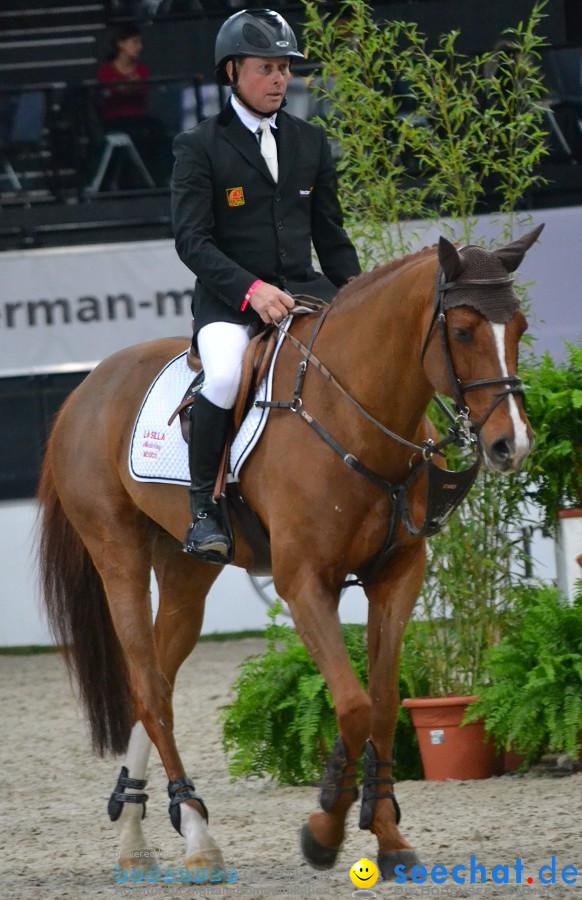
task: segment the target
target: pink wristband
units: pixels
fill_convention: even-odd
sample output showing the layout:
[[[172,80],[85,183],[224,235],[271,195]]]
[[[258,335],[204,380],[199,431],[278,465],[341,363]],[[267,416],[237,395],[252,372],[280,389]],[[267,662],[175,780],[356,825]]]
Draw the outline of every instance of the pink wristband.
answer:
[[[253,293],[259,285],[263,283],[262,279],[257,279],[248,289],[240,308],[241,312],[245,310],[248,304]]]

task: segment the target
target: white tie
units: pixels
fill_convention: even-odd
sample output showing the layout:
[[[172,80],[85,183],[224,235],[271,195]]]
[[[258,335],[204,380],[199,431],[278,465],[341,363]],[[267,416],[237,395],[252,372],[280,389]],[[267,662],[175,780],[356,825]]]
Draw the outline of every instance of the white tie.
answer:
[[[271,129],[269,123],[266,119],[262,119],[260,123],[259,129],[261,133],[260,142],[260,150],[262,155],[265,159],[270,172],[275,182],[278,182],[278,169],[277,146]]]

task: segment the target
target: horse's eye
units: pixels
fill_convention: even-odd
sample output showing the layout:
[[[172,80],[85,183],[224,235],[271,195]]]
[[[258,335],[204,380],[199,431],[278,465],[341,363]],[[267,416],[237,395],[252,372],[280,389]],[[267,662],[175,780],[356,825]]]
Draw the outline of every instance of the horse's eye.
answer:
[[[466,328],[458,327],[454,327],[452,331],[453,336],[456,341],[463,343],[469,343],[472,339],[472,333],[470,329]]]

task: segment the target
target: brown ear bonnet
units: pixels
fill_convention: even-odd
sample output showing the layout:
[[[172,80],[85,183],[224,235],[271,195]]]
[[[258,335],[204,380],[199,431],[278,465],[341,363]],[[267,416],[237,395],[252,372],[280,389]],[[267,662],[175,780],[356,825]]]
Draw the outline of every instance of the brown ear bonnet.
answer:
[[[491,252],[475,245],[469,245],[458,251],[451,242],[441,237],[438,249],[439,261],[447,282],[453,282],[456,288],[446,290],[443,301],[443,309],[466,305],[475,309],[488,320],[494,323],[506,324],[519,307],[519,300],[512,286],[512,279],[507,276],[516,269],[521,262],[526,252],[540,234],[544,226],[540,226],[503,248]],[[470,283],[476,281],[491,281],[488,285]],[[461,286],[467,281],[466,287]]]

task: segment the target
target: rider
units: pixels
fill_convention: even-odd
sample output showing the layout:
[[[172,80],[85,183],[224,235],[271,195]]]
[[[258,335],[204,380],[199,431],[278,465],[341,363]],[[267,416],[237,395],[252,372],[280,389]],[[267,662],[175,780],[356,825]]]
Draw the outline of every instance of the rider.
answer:
[[[180,258],[197,277],[193,300],[194,331],[193,344],[198,350],[205,373],[204,385],[192,407],[190,455],[192,521],[184,542],[184,550],[208,561],[223,563],[230,554],[230,542],[213,493],[221,453],[230,423],[240,378],[243,355],[251,337],[267,323],[280,321],[294,305],[292,293],[307,293],[330,301],[340,286],[360,271],[356,252],[344,229],[330,149],[322,127],[310,124],[283,111],[291,58],[303,58],[290,25],[276,12],[266,9],[251,9],[234,13],[220,28],[215,45],[215,64],[219,82],[230,85],[233,94],[221,112],[176,137],[174,144],[175,163],[172,184],[172,207],[176,248]],[[324,274],[312,267],[312,241]]]

